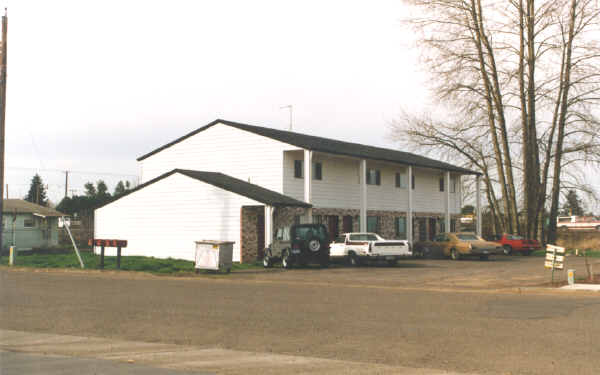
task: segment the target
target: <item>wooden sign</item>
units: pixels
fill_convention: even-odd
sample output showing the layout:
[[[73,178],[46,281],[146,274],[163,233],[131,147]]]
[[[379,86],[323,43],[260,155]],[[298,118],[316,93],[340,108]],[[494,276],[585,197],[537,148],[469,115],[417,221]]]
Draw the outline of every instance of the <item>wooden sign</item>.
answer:
[[[557,269],[561,270],[564,269],[565,256],[564,256],[566,248],[548,244],[546,251],[545,263],[544,264],[545,268],[552,270],[552,283],[554,283],[554,270]]]

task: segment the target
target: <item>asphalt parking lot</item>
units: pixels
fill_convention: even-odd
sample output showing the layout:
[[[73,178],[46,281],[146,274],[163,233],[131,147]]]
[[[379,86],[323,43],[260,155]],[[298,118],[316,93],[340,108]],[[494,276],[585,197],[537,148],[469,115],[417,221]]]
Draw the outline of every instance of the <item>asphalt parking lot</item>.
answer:
[[[495,374],[596,374],[600,364],[600,352],[596,343],[600,330],[600,296],[594,292],[563,292],[547,288],[551,273],[543,269],[543,258],[499,257],[492,261],[405,260],[395,267],[377,265],[355,268],[336,266],[326,269],[311,268],[286,271],[276,268],[269,270],[250,270],[229,275],[204,275],[188,278],[162,277],[130,272],[0,270],[2,309],[0,329],[18,332],[33,332],[174,345],[204,349],[285,356],[304,359],[307,367],[298,367],[296,373],[314,372],[319,360],[345,364],[327,373],[341,373],[352,363],[357,373],[430,373],[441,372]],[[246,369],[246,373],[281,373],[282,369],[267,361],[261,366]],[[220,373],[237,373],[222,364],[200,368]],[[2,339],[3,350],[32,352]],[[568,267],[583,270],[581,258],[568,259]],[[191,371],[198,368],[184,363],[178,369]],[[140,359],[139,365],[153,364]],[[232,364],[239,357],[231,354]]]

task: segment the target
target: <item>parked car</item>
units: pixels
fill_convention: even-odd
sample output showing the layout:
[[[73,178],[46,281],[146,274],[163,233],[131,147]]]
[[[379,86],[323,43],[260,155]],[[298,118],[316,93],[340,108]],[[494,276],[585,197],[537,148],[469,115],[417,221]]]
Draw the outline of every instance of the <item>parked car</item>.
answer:
[[[281,262],[283,268],[289,269],[296,265],[304,266],[310,263],[317,263],[324,267],[329,266],[329,235],[325,226],[321,224],[300,224],[278,229],[270,247],[265,250],[263,258],[263,264],[265,268],[271,267],[276,262]]]
[[[503,247],[503,251],[505,255],[509,255],[515,253],[519,253],[526,256],[530,255],[533,251],[541,249],[540,243],[536,240],[526,239],[520,236],[516,235],[506,234],[496,235],[492,236],[490,240],[494,242],[498,243]]]
[[[424,241],[416,242],[414,246],[414,252],[425,256],[437,253],[455,260],[470,256],[479,257],[483,260],[487,260],[490,255],[500,254],[504,251],[498,243],[486,241],[480,237],[473,233],[467,232],[459,232],[457,233],[442,233],[437,235],[433,241]]]
[[[364,261],[373,260],[386,260],[390,265],[394,265],[400,258],[412,256],[412,252],[408,242],[403,240],[387,240],[374,233],[347,233],[338,237],[330,246],[330,258],[346,259],[350,265],[357,266]]]

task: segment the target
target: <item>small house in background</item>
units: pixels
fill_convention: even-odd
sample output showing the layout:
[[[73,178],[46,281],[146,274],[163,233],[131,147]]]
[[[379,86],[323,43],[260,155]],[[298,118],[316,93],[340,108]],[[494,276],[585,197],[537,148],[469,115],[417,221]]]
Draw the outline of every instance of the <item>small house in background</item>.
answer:
[[[3,249],[13,246],[20,250],[24,250],[38,248],[44,248],[58,246],[59,234],[59,229],[58,225],[59,217],[64,216],[64,214],[54,209],[18,199],[6,199],[3,201],[2,230],[2,247]]]

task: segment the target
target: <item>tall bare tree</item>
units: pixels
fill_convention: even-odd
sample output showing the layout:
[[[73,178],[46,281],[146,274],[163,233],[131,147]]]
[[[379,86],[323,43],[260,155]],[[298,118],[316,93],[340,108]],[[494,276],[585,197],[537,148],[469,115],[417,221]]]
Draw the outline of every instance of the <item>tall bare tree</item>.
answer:
[[[392,136],[409,146],[431,145],[431,152],[450,151],[450,158],[478,169],[483,173],[490,208],[501,229],[511,233],[521,232],[532,237],[538,236],[548,199],[549,184],[552,192],[552,207],[558,207],[562,168],[567,164],[570,168],[600,161],[598,131],[593,130],[599,123],[592,106],[599,102],[600,55],[596,39],[590,33],[598,32],[598,2],[594,0],[565,0],[549,1],[519,0],[502,1],[460,0],[407,0],[421,15],[406,21],[420,33],[418,45],[423,52],[423,61],[430,74],[437,103],[443,105],[445,114],[443,120],[426,118],[417,114],[405,115],[393,124]],[[550,209],[551,223],[555,222],[555,212]]]

